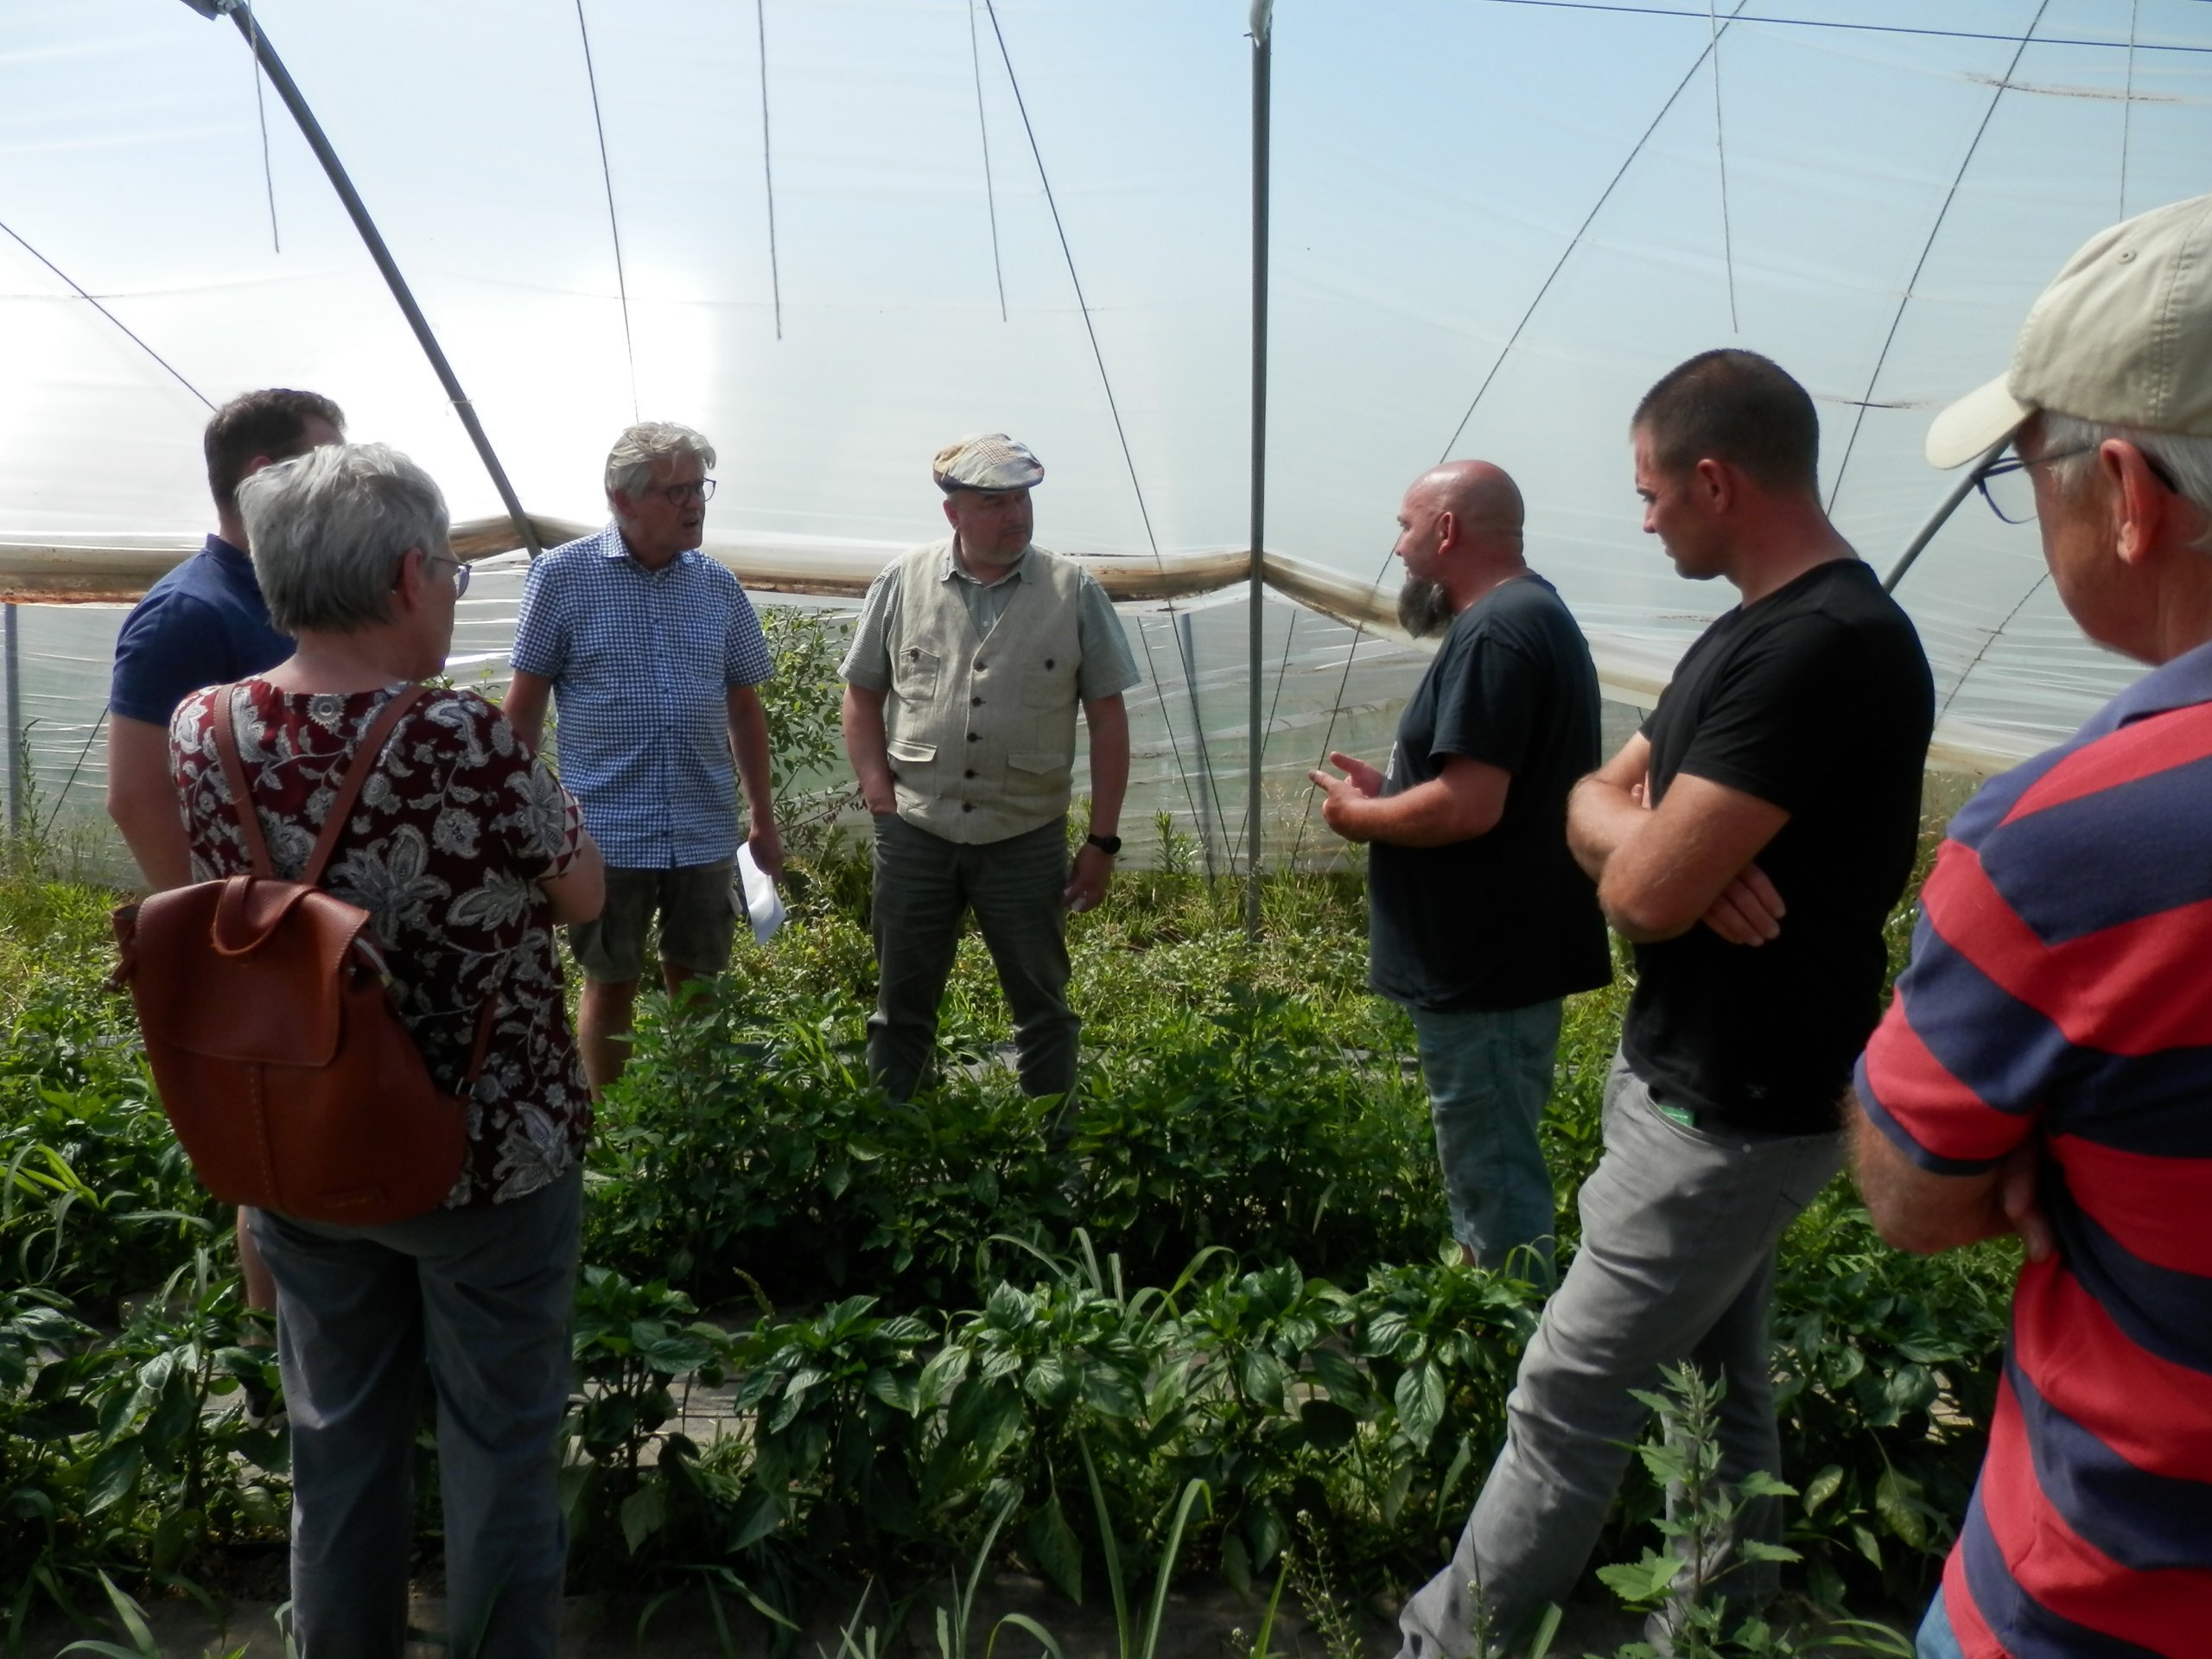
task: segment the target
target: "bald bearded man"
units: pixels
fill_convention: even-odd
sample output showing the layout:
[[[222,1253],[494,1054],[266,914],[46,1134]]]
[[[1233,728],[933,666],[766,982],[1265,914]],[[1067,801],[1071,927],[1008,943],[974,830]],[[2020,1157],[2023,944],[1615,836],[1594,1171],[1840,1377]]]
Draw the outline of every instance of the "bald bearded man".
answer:
[[[1606,983],[1611,963],[1593,885],[1567,848],[1566,798],[1599,757],[1599,693],[1587,644],[1563,601],[1523,558],[1522,495],[1511,478],[1495,465],[1471,460],[1440,466],[1413,482],[1400,509],[1395,552],[1405,566],[1399,619],[1416,638],[1443,634],[1435,658],[1405,708],[1386,771],[1341,753],[1329,758],[1344,776],[1314,771],[1327,825],[1351,842],[1370,843],[1370,988],[1408,1008],[1414,1024],[1454,1233],[1469,1261],[1548,1284],[1553,1276],[1554,1201],[1537,1128],[1550,1091],[1564,995]]]

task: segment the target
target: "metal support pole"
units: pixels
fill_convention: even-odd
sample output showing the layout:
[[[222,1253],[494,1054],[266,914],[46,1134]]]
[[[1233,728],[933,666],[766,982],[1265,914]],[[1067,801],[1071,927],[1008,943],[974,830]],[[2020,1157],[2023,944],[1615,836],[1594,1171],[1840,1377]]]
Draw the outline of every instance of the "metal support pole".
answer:
[[[194,10],[211,19],[227,14],[252,51],[321,165],[474,443],[524,548],[534,559],[543,550],[470,402],[333,147],[245,0],[184,0]]]
[[[0,620],[0,643],[4,645],[4,689],[5,753],[7,770],[6,795],[10,835],[20,836],[23,808],[24,772],[21,709],[19,607],[11,600],[4,604],[4,618]]]
[[[1202,712],[1196,684],[1194,634],[1192,613],[1187,609],[1178,612],[1174,620],[1194,738],[1194,751],[1201,776],[1198,801],[1199,831],[1206,874],[1210,884],[1216,874],[1214,843],[1215,828],[1212,811],[1214,786]]]
[[[1968,467],[1909,543],[1883,582],[1885,593],[1893,593],[1923,552],[1963,499],[1974,489],[1986,471],[2012,443],[2010,434]]]
[[[1254,48],[1252,92],[1252,203],[1251,401],[1249,625],[1248,814],[1245,919],[1248,936],[1257,937],[1261,918],[1262,721],[1262,694],[1266,450],[1269,165],[1272,0],[1254,0],[1249,18]]]

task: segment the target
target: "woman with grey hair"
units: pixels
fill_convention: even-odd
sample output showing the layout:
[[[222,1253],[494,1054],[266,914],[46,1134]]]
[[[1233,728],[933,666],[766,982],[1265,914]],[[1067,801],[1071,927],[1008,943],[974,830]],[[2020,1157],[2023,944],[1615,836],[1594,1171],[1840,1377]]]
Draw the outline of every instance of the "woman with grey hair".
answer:
[[[398,1010],[440,1087],[459,1093],[474,1065],[463,1170],[441,1206],[403,1223],[353,1228],[257,1212],[252,1229],[277,1283],[280,1361],[292,1427],[294,1630],[304,1659],[397,1659],[405,1642],[413,1437],[424,1375],[436,1393],[450,1644],[456,1655],[553,1656],[566,1553],[556,1482],[589,1097],[567,1017],[551,926],[595,916],[604,892],[601,861],[572,798],[493,706],[471,691],[420,689],[443,667],[468,569],[450,553],[445,505],[434,482],[404,454],[367,443],[323,448],[256,474],[239,490],[257,574],[276,626],[296,637],[295,654],[262,676],[188,697],[171,723],[172,767],[184,804],[194,880],[220,879],[253,868],[213,737],[218,721],[232,724],[255,816],[277,876],[297,880],[354,753],[396,697],[420,694],[392,725],[321,879],[323,887],[369,912]]]

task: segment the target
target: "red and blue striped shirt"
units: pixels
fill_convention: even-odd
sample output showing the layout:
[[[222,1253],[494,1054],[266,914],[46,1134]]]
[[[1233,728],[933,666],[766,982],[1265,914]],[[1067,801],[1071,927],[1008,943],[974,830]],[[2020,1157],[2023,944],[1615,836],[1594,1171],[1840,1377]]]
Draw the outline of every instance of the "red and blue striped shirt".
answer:
[[[2203,646],[2144,677],[2065,745],[1990,783],[1956,817],[1925,887],[1910,967],[1858,1070],[1858,1095],[1869,1118],[1922,1168],[1958,1175],[1984,1172],[2025,1141],[2041,1147],[2041,1200],[2059,1242],[2055,1256],[2022,1270],[1988,1452],[1944,1581],[1945,1606],[1967,1659],[2043,1659],[2212,1654],[2212,646]]]

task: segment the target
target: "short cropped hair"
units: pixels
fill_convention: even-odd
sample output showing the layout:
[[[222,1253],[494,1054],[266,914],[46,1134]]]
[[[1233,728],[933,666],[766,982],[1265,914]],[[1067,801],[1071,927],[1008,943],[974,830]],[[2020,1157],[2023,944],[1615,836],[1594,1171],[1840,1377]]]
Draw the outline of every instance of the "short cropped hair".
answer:
[[[665,422],[645,422],[632,425],[620,435],[608,454],[604,473],[605,489],[610,495],[618,492],[632,497],[651,484],[655,463],[688,455],[697,458],[703,467],[711,468],[717,460],[714,448],[703,435],[689,427]]]
[[[396,568],[410,549],[449,556],[448,510],[438,486],[417,464],[389,446],[370,443],[326,446],[265,468],[242,481],[238,492],[254,567],[273,625],[285,632],[346,632],[389,620]]]
[[[303,454],[310,448],[305,428],[309,419],[320,419],[342,433],[346,420],[337,404],[318,393],[287,388],[271,388],[245,393],[226,404],[209,420],[202,438],[209,487],[219,511],[237,506],[237,491],[248,463],[258,455],[281,460]]]
[[[2095,465],[2094,454],[2107,439],[2121,439],[2133,444],[2165,474],[2174,491],[2195,507],[2206,526],[2190,545],[2200,551],[2212,552],[2212,437],[2152,430],[2087,421],[2046,410],[2042,412],[2042,452],[2060,457],[2052,468],[2062,493],[2072,495]]]
[[[1650,388],[1638,405],[1630,429],[1648,435],[1654,462],[1665,474],[1676,476],[1706,457],[1726,461],[1766,489],[1817,489],[1819,422],[1812,400],[1801,385],[1768,357],[1741,349],[1718,349],[1700,354],[1676,366]]]

